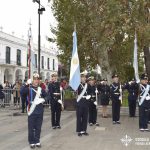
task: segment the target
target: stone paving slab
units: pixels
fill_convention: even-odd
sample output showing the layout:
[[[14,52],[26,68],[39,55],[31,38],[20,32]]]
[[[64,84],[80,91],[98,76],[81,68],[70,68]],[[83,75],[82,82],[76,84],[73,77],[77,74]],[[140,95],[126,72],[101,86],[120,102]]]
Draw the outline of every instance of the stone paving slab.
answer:
[[[122,150],[126,149],[133,150],[150,150],[150,132],[140,132],[138,128],[138,117],[134,118],[131,118],[126,115],[121,115],[121,125],[112,125],[112,118],[102,118],[99,110],[98,116],[98,120],[100,124],[100,127],[92,126],[93,127],[88,126],[87,132],[91,135],[87,136],[78,137],[75,131],[76,125],[76,115],[75,111],[63,111],[61,121],[62,129],[52,130],[50,122],[50,110],[46,109],[44,116],[43,126],[42,127],[41,140],[42,146],[41,150]],[[9,110],[5,111],[0,111],[0,150],[30,150],[27,140],[27,116],[23,114],[24,115],[13,116]],[[15,113],[18,110],[14,110]],[[122,138],[122,143],[121,141]]]

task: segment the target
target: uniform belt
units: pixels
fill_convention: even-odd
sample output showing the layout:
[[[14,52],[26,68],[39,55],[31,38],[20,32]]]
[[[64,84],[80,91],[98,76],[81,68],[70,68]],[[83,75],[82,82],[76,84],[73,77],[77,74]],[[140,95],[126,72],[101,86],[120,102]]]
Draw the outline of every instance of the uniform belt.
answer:
[[[97,97],[95,95],[91,95],[92,99],[93,98]]]
[[[52,93],[55,95],[60,95],[60,93]]]
[[[121,93],[115,93],[113,94],[119,95]]]
[[[82,96],[82,98],[86,98],[86,96]]]

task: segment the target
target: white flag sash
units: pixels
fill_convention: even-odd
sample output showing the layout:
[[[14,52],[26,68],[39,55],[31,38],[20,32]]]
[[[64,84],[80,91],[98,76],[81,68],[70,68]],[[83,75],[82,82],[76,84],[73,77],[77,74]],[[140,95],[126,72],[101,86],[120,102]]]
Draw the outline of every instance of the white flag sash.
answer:
[[[79,96],[78,95],[77,102],[79,102],[84,95],[87,89],[87,83],[86,83],[83,90]]]
[[[140,101],[139,102],[140,107],[141,106],[145,99],[149,91],[150,87],[148,84],[145,89],[145,91]]]
[[[40,97],[41,93],[41,86],[40,88],[39,86],[37,91],[32,88],[32,89],[36,94],[36,95],[32,104],[29,111],[28,112],[28,116],[30,116],[33,112],[35,109],[36,105],[41,104],[39,103],[44,103],[45,101],[45,99]]]

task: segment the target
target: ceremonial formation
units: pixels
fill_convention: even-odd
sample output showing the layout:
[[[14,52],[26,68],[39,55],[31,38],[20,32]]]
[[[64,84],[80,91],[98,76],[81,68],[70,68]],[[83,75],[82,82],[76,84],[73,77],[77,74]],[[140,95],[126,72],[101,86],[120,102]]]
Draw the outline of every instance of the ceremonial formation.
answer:
[[[57,73],[51,74],[51,80],[45,80],[45,83],[43,83],[39,74],[35,73],[24,83],[20,89],[20,93],[22,98],[22,113],[27,112],[28,116],[28,141],[32,149],[36,148],[41,148],[41,143],[40,138],[43,119],[44,105],[48,104],[51,111],[51,129],[55,130],[63,128],[61,124],[61,113],[65,108],[64,104],[66,100],[64,98],[67,90],[71,91],[74,95],[76,100],[75,104],[76,116],[76,127],[75,131],[76,131],[78,137],[89,136],[88,127],[94,126],[97,127],[101,126],[101,121],[98,115],[98,110],[101,109],[102,114],[100,115],[104,118],[112,117],[112,125],[116,125],[116,126],[121,124],[120,117],[121,119],[120,111],[124,101],[124,97],[126,96],[128,102],[129,112],[129,117],[135,117],[139,116],[139,131],[144,132],[149,132],[148,125],[150,121],[150,87],[148,77],[146,73],[141,74],[140,79],[136,73],[132,80],[122,83],[120,78],[118,74],[113,74],[109,84],[106,78],[100,80],[95,76],[88,72],[86,70],[80,73],[80,68],[78,55],[77,48],[77,40],[76,33],[74,30],[73,37],[73,49],[71,62],[70,73],[70,80],[64,79],[61,81]],[[110,105],[112,108],[112,113],[108,114],[107,106]],[[139,115],[136,114],[136,109],[138,105],[139,111]]]

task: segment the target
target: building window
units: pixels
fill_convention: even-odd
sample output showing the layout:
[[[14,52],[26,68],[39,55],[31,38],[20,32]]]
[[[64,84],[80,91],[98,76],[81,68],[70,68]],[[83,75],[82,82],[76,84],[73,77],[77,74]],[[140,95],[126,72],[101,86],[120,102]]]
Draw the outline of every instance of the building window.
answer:
[[[7,46],[6,49],[6,64],[10,64],[10,54],[11,50],[10,47]]]
[[[21,50],[17,49],[17,61],[16,59],[17,65],[19,65],[20,67],[21,63]]]
[[[33,54],[35,55],[35,68],[37,68],[37,54]]]
[[[44,56],[42,56],[42,69],[44,69]]]
[[[53,59],[53,70],[55,70],[55,59]]]
[[[47,69],[50,69],[50,59],[48,57],[47,62]]]

